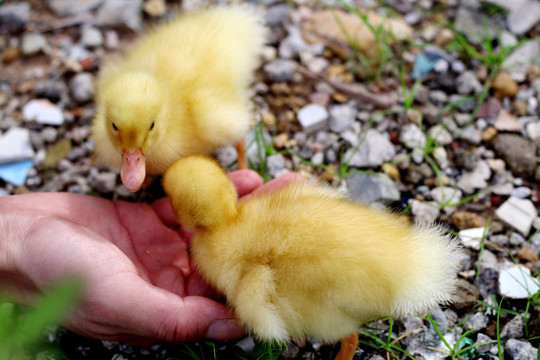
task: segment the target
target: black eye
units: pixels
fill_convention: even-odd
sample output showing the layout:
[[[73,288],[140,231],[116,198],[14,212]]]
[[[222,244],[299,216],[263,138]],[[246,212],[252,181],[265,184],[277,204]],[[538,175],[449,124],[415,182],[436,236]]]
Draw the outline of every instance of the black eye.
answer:
[[[117,126],[113,123],[112,122],[112,127],[114,131],[118,131],[118,130]]]
[[[152,130],[154,128],[155,122],[152,122],[151,126],[149,130]]]

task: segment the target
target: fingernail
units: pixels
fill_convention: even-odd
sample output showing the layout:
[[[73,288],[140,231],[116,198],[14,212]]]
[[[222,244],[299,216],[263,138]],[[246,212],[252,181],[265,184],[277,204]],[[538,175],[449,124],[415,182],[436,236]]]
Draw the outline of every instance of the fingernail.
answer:
[[[244,331],[237,321],[233,319],[227,320],[219,320],[215,321],[209,326],[205,337],[212,339],[219,340],[223,340],[241,337],[244,335]]]

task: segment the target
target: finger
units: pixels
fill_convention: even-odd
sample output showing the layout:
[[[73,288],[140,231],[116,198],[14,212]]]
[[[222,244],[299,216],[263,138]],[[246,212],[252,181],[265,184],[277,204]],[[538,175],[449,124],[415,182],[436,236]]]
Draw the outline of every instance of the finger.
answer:
[[[289,173],[272,180],[258,188],[251,193],[243,197],[242,196],[242,200],[248,199],[250,197],[254,195],[258,195],[263,194],[274,192],[284,187],[292,182],[297,181],[303,181],[304,177],[300,174],[296,173]]]
[[[229,173],[228,175],[230,179],[234,184],[238,194],[240,197],[255,190],[262,185],[262,178],[256,172],[252,170],[240,170]]]
[[[181,342],[203,338],[222,340],[235,338],[243,335],[243,330],[228,307],[215,301],[200,296],[190,296],[183,298],[154,287],[141,281],[132,288],[133,293],[123,297],[122,306],[117,305],[117,310],[124,315],[124,323],[127,329],[132,329],[131,334],[141,337],[153,338],[170,342]]]
[[[150,205],[161,220],[162,220],[164,224],[170,227],[175,227],[179,225],[174,213],[169,197],[165,197],[157,200]]]

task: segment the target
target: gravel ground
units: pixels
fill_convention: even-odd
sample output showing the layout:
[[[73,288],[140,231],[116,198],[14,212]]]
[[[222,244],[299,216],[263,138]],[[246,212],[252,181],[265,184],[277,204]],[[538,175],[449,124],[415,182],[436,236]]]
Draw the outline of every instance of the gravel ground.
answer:
[[[326,0],[352,34],[363,21],[344,7],[350,5],[371,9],[370,23],[377,23],[377,16],[391,16],[394,20],[382,21],[395,35],[360,32],[355,52],[328,9],[311,0],[254,0],[265,16],[272,34],[252,91],[259,125],[248,137],[250,163],[268,179],[293,171],[313,175],[348,192],[354,199],[387,205],[421,222],[438,222],[455,232],[465,247],[460,265],[458,292],[452,305],[431,314],[447,343],[458,348],[488,342],[463,352],[458,358],[498,359],[497,337],[501,337],[503,354],[510,359],[537,359],[540,325],[537,301],[540,241],[538,146],[540,142],[540,42],[534,40],[540,31],[540,2],[532,0],[509,1],[449,0],[349,0],[338,4]],[[0,1],[0,196],[42,191],[67,191],[133,201],[151,201],[163,195],[158,182],[136,194],[129,193],[120,183],[118,172],[95,163],[89,134],[93,113],[94,79],[101,64],[124,48],[150,24],[163,21],[179,10],[193,9],[213,3],[209,0],[176,2],[108,0],[40,1]],[[363,329],[362,342],[355,359],[392,358],[374,337],[389,339],[415,359],[442,359],[448,355],[435,349],[448,350],[431,322],[422,317],[411,317],[394,322],[378,321]],[[68,359],[153,359],[186,358],[187,345],[160,344],[145,349],[84,338],[63,329],[51,335],[51,341],[60,344]],[[291,345],[281,356],[290,359],[327,359],[334,348],[316,342],[303,346]],[[233,358],[238,351],[248,354],[253,345],[250,337],[239,341],[215,344],[219,358]],[[212,358],[213,348],[203,342],[187,344],[195,353]],[[231,147],[217,152],[224,166],[233,163],[237,156]],[[263,139],[267,149],[260,158],[256,149]],[[500,330],[497,334],[497,305],[504,294],[499,314]],[[394,349],[398,357],[405,357],[404,352]]]

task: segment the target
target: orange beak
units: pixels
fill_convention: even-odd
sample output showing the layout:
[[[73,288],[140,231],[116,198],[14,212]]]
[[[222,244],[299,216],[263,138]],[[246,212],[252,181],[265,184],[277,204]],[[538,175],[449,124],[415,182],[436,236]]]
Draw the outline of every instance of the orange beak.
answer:
[[[124,150],[122,157],[121,174],[121,179],[126,188],[132,192],[139,190],[142,185],[145,178],[145,157],[141,150],[137,149],[136,151],[132,153],[128,150]]]

